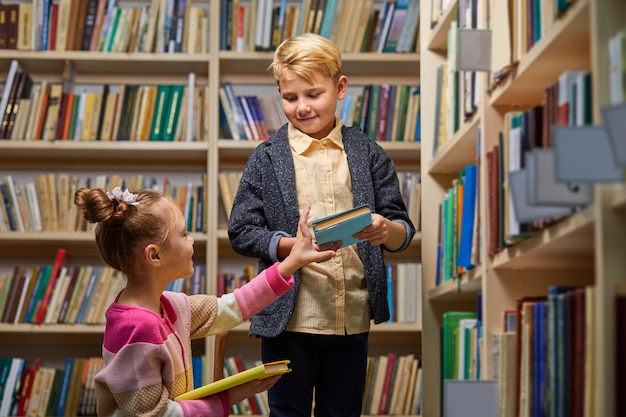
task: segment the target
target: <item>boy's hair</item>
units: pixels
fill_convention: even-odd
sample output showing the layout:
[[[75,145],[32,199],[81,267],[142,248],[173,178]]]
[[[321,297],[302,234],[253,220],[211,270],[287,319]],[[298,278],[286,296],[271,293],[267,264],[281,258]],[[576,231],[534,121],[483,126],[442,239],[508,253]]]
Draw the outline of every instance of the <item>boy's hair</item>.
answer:
[[[167,203],[168,198],[156,191],[149,189],[144,189],[133,192],[135,205],[119,197],[115,197],[99,188],[81,188],[75,193],[74,202],[81,210],[82,215],[89,223],[96,223],[95,240],[99,251],[104,261],[113,268],[122,272],[127,276],[137,268],[137,258],[146,246],[151,243],[162,244],[167,241],[168,234],[173,226],[172,222],[173,216]]]
[[[312,33],[305,33],[298,36],[292,37],[283,41],[275,51],[273,60],[268,68],[268,72],[273,76],[278,84],[283,78],[286,70],[288,70],[312,84],[316,72],[321,73],[337,82],[341,74],[342,64],[341,55],[338,49],[334,43],[325,37]]]

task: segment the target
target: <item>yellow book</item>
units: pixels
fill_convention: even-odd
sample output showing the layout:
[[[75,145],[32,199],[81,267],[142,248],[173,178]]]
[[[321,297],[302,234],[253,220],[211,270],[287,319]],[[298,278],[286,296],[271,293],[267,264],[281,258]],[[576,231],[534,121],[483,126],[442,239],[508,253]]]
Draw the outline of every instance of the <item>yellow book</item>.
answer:
[[[32,40],[33,8],[33,3],[19,3],[18,22],[17,50],[32,50]]]
[[[51,85],[47,105],[47,109],[44,130],[41,138],[47,140],[55,140],[55,133],[56,125],[58,121],[60,107],[60,103],[63,91],[63,87],[61,83],[56,83]]]
[[[115,118],[116,108],[116,104],[119,96],[119,92],[110,92],[107,96],[104,108],[104,115],[102,125],[100,140],[103,141],[110,141],[112,136],[113,123]]]
[[[91,130],[91,126],[93,122],[95,109],[96,105],[96,93],[88,91],[84,96],[86,99],[84,107],[84,113],[80,135],[80,139],[85,141],[90,140]]]
[[[229,389],[257,379],[264,379],[272,376],[286,373],[291,371],[289,364],[290,360],[282,360],[280,361],[265,363],[219,380],[208,384],[175,397],[175,400],[191,400],[206,397]]]

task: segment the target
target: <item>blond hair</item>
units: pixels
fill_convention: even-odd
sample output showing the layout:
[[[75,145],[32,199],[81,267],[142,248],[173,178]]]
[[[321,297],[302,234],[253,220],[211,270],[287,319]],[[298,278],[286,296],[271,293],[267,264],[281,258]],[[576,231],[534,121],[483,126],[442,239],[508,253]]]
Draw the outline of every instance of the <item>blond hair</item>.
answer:
[[[341,75],[342,64],[341,55],[335,44],[325,37],[312,33],[306,33],[287,39],[281,43],[274,53],[274,57],[272,62],[268,68],[268,72],[273,76],[277,83],[282,80],[286,71],[292,72],[310,83],[313,83],[315,73],[320,73],[327,77],[332,78],[336,84]]]

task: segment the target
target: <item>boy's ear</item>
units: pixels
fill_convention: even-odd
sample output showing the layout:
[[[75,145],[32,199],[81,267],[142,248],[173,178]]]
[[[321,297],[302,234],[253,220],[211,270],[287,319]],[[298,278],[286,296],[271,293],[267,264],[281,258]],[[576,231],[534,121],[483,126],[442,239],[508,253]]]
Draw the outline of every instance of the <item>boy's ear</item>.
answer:
[[[347,92],[348,79],[345,75],[341,75],[337,83],[337,98],[340,100],[344,98]]]

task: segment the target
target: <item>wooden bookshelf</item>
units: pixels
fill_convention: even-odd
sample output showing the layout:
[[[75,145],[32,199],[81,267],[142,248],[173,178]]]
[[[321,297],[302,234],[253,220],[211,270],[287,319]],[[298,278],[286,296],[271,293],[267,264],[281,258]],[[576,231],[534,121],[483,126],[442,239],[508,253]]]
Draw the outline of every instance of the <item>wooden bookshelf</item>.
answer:
[[[216,276],[219,271],[257,263],[234,253],[220,217],[221,204],[217,175],[222,169],[242,169],[258,142],[244,140],[238,141],[221,137],[218,90],[221,83],[228,81],[243,88],[271,88],[275,95],[275,81],[265,72],[272,58],[272,52],[237,52],[219,50],[221,0],[203,0],[198,2],[208,8],[209,44],[207,53],[169,53],[0,50],[0,83],[4,83],[11,61],[15,58],[34,81],[61,82],[66,61],[70,61],[74,67],[76,84],[186,84],[189,73],[194,72],[197,85],[208,85],[210,109],[208,115],[208,140],[188,142],[148,141],[122,141],[0,140],[0,174],[16,173],[24,178],[34,172],[111,173],[139,172],[173,174],[180,179],[207,176],[206,203],[207,233],[193,232],[196,264],[206,264],[207,288],[212,292],[217,291]],[[50,363],[62,368],[65,355],[98,356],[101,352],[103,326],[59,324],[44,325],[0,323],[0,350],[3,356],[40,356],[44,363],[50,351]],[[0,232],[0,271],[8,273],[14,265],[51,263],[57,248],[63,246],[71,254],[73,263],[102,265],[97,252],[92,232],[9,232]],[[348,77],[351,86],[386,83],[420,85],[420,54],[416,52],[403,53],[347,52],[343,56],[343,70]],[[421,355],[422,331],[420,324],[387,323],[372,327],[370,338],[373,352],[385,353],[394,350]],[[406,170],[419,171],[421,148],[420,142],[380,142],[394,160],[398,171]],[[248,327],[244,324],[231,331],[228,350],[248,352],[251,361],[261,356],[258,341],[247,336]],[[388,260],[392,262],[412,262],[421,260],[421,235],[418,231],[408,250],[399,254],[389,254]],[[194,343],[194,352],[213,359],[213,338]],[[210,379],[213,367],[212,359],[207,359],[205,373]],[[380,8],[380,0],[373,3]]]
[[[609,102],[608,39],[626,27],[626,7],[617,0],[576,0],[551,25],[538,41],[513,65],[510,73],[497,84],[491,85],[491,74],[485,73],[478,111],[471,118],[462,121],[458,131],[448,136],[445,144],[433,155],[436,124],[434,106],[422,106],[422,190],[424,197],[422,211],[423,306],[423,338],[422,351],[424,362],[424,398],[435,399],[424,403],[424,415],[438,417],[442,415],[441,345],[438,337],[445,312],[482,310],[481,380],[491,380],[495,375],[492,339],[502,331],[502,315],[505,310],[514,310],[518,299],[524,296],[546,295],[549,286],[564,285],[594,287],[591,332],[587,346],[591,356],[574,358],[578,364],[586,364],[584,417],[615,414],[615,407],[615,337],[615,298],[618,287],[624,283],[626,235],[626,200],[624,183],[594,185],[594,202],[533,232],[529,237],[511,242],[492,257],[487,253],[490,228],[486,152],[499,141],[499,133],[504,127],[504,115],[511,110],[523,111],[543,103],[546,88],[557,81],[561,73],[571,69],[591,71],[593,98],[593,124],[602,124],[600,109]],[[466,164],[475,163],[476,148],[480,157],[478,206],[480,251],[476,267],[441,285],[435,285],[439,215],[439,204],[444,194]],[[434,103],[437,95],[436,68],[447,60],[447,34],[457,17],[460,0],[451,0],[433,27],[425,22],[421,26],[421,60],[422,98],[424,103]],[[420,16],[431,16],[432,2],[422,2]],[[477,302],[477,293],[481,293],[482,303]],[[481,2],[487,8],[495,2]],[[508,2],[515,8],[519,1]]]

